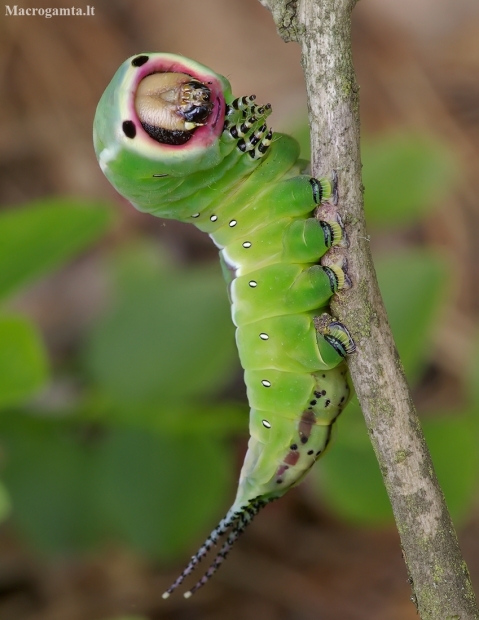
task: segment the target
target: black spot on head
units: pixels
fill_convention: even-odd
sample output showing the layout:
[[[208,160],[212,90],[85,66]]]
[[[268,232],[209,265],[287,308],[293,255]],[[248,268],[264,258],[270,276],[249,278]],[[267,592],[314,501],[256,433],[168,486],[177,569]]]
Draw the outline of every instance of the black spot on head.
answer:
[[[321,393],[324,397],[326,394],[326,390],[322,390]]]
[[[281,479],[277,479],[276,483],[279,484],[280,484],[284,481]]]
[[[290,447],[290,449],[294,451],[297,450],[298,447],[297,444],[292,444]]]
[[[324,374],[322,374],[322,378],[325,378],[327,376]]]
[[[331,402],[328,398],[325,402],[325,407],[328,407],[331,403]]]
[[[150,58],[146,55],[142,55],[135,57],[131,62],[132,66],[139,67],[145,64],[149,59]]]
[[[308,438],[306,437],[301,437],[301,442],[302,444],[306,444],[308,442]]]
[[[320,455],[322,451],[320,450],[316,452],[316,456],[319,456]]]
[[[317,404],[317,401],[316,400],[312,400],[311,402],[310,400],[310,405],[314,405],[313,406]]]
[[[308,410],[312,410],[313,408],[314,407],[310,406],[309,405]]]
[[[321,396],[321,392],[317,391],[315,391],[314,394],[317,397],[315,398],[320,398]]]
[[[341,403],[344,402],[345,398],[344,396],[343,396],[340,401]]]
[[[310,455],[312,455],[314,452],[314,450],[309,450],[307,454]]]
[[[124,133],[127,137],[131,139],[135,138],[136,134],[136,129],[135,125],[132,121],[128,120],[123,122],[122,127]]]

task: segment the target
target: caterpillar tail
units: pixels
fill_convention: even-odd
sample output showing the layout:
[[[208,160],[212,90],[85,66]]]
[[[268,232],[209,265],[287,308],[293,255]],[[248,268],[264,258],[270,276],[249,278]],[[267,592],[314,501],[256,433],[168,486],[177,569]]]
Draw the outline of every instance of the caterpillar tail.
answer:
[[[344,358],[355,351],[354,342],[347,328],[324,312],[314,320],[319,349],[324,356],[325,364],[335,366],[311,374],[313,381],[306,408],[293,416],[284,415],[272,417],[269,411],[252,409],[250,415],[250,440],[240,476],[237,494],[232,507],[206,539],[177,579],[163,594],[163,598],[168,598],[196,568],[209,551],[223,539],[223,544],[204,574],[184,595],[187,599],[205,585],[221,566],[233,546],[262,508],[283,495],[291,488],[301,482],[314,464],[324,453],[330,442],[334,423],[348,402],[352,392],[347,377],[347,370]]]

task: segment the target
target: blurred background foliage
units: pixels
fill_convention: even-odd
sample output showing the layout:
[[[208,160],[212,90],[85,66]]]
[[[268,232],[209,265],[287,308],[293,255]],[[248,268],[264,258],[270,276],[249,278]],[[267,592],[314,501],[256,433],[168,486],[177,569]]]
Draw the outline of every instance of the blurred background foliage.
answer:
[[[130,54],[152,49],[185,53],[227,75],[237,93],[256,93],[259,101],[273,102],[273,128],[294,133],[308,156],[304,93],[297,46],[283,44],[276,36],[270,16],[257,1],[208,0],[200,10],[195,2],[146,1],[140,5],[127,1],[96,4],[95,19],[3,18],[1,43],[0,222],[0,504],[0,617],[4,620],[154,620],[158,618],[213,617],[309,618],[320,607],[324,618],[415,618],[387,497],[356,398],[341,416],[333,445],[304,484],[264,511],[216,579],[186,607],[181,598],[162,603],[160,593],[231,503],[247,440],[247,407],[224,285],[214,246],[194,228],[141,215],[115,194],[99,171],[91,147],[91,124],[96,102],[117,66]],[[477,60],[479,27],[473,1],[461,0],[447,20],[447,6],[425,2],[409,24],[391,3],[372,1],[355,9],[354,48],[362,99],[364,185],[369,233],[379,279],[398,346],[419,409],[440,481],[460,533],[473,579],[479,584],[478,454],[479,380],[477,280],[479,217],[477,206]]]

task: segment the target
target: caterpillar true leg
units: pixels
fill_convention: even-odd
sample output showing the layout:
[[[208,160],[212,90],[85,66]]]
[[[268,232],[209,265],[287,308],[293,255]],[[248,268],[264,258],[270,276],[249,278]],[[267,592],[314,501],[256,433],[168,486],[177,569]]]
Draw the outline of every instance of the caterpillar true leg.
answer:
[[[101,168],[113,185],[141,211],[194,224],[210,235],[219,249],[230,291],[237,342],[250,404],[250,438],[233,506],[163,596],[168,597],[221,539],[227,538],[204,576],[185,594],[189,596],[211,577],[224,560],[229,550],[261,508],[300,482],[329,443],[334,422],[346,405],[351,393],[344,357],[354,352],[354,343],[346,327],[326,314],[331,295],[352,285],[347,274],[346,235],[336,208],[338,200],[337,174],[320,180],[302,173],[306,164],[299,159],[299,146],[292,137],[273,133],[266,123],[272,106],[255,104],[255,96],[234,98],[228,81],[203,65],[175,54],[149,53],[131,57],[121,66],[99,102],[94,125],[94,145]]]

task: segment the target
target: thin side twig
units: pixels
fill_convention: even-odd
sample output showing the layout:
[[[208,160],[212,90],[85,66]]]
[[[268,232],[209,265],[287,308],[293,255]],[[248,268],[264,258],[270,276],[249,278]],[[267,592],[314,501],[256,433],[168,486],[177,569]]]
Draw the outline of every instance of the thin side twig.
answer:
[[[392,506],[413,591],[413,598],[422,620],[466,620],[479,619],[479,612],[466,565],[462,557],[455,531],[438,482],[392,336],[374,270],[364,218],[359,138],[360,132],[358,88],[352,63],[351,40],[351,13],[357,0],[260,0],[272,13],[279,33],[285,41],[297,41],[302,47],[302,63],[306,80],[310,117],[312,149],[312,172],[316,177],[336,169],[339,179],[339,211],[345,223],[350,245],[347,251],[348,272],[354,285],[351,289],[335,296],[331,304],[332,313],[349,327],[357,346],[357,352],[349,358],[350,371]]]

